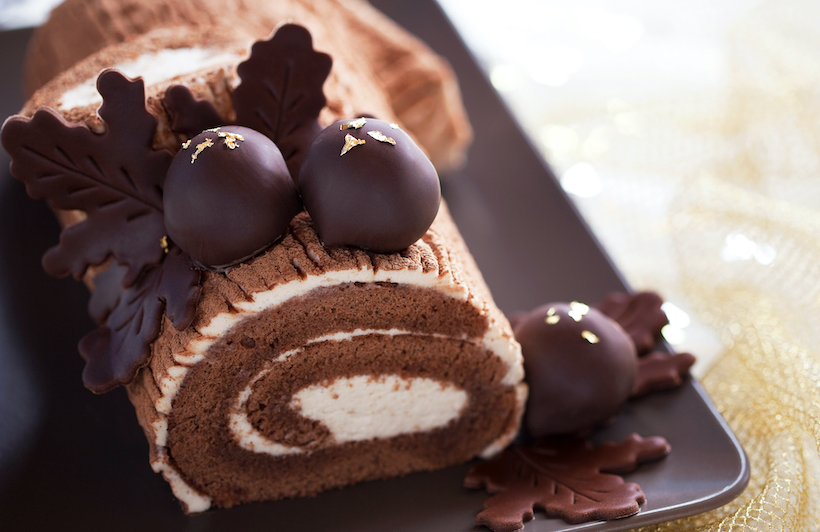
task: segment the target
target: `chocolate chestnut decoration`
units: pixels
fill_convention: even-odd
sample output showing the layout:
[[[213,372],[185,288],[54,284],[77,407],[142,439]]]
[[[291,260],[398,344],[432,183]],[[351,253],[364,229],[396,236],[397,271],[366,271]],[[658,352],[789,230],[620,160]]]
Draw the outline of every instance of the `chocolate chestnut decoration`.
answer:
[[[423,236],[432,223],[439,209],[441,195],[439,178],[431,162],[411,138],[396,125],[372,118],[337,121],[322,131],[306,152],[300,172],[298,185],[305,207],[312,218],[318,234],[326,246],[350,245],[381,253],[402,251]]]
[[[281,153],[276,145],[265,136],[251,129],[237,126],[225,126],[204,131],[184,144],[170,165],[164,185],[163,203],[166,229],[171,240],[196,261],[207,267],[222,268],[236,264],[257,254],[283,236],[291,220],[302,208],[298,194]]]
[[[514,333],[522,348],[526,378],[530,389],[525,418],[526,426],[532,436],[540,438],[548,435],[581,433],[593,428],[616,414],[629,397],[635,382],[637,367],[636,349],[630,337],[616,322],[597,310],[580,302],[550,304],[537,308],[516,323]]]

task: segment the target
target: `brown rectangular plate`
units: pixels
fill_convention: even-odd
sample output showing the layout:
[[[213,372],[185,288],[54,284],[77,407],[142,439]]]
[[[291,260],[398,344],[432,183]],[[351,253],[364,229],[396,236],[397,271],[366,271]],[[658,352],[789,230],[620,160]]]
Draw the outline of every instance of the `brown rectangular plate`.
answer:
[[[94,326],[84,313],[88,293],[79,282],[49,279],[39,267],[41,253],[57,242],[58,227],[44,204],[28,200],[22,186],[8,175],[6,153],[0,154],[0,485],[0,520],[8,530],[227,531],[286,530],[315,531],[474,531],[473,522],[487,495],[460,487],[468,465],[329,492],[313,498],[257,504],[185,517],[166,484],[148,465],[148,447],[123,389],[98,397],[81,387],[82,362],[75,343]],[[436,4],[430,0],[410,3],[390,0],[373,3],[447,57],[457,71],[476,136],[466,168],[445,177],[445,198],[502,309],[508,312],[532,308],[547,301],[576,300],[595,302],[609,291],[625,289],[622,280],[549,171],[511,117]],[[571,525],[541,516],[526,524],[526,531],[613,531],[648,525],[706,511],[735,499],[748,482],[748,463],[740,445],[697,382],[691,379],[681,388],[633,402],[597,439],[620,439],[631,433],[664,436],[674,448],[670,456],[626,476],[627,481],[639,482],[648,499],[638,515],[622,520]],[[21,107],[20,68],[29,31],[0,32],[0,114],[7,117]]]

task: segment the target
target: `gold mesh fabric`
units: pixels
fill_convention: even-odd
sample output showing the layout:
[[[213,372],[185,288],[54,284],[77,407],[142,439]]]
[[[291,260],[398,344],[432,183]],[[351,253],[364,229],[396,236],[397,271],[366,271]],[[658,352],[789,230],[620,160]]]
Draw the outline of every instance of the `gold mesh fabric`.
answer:
[[[666,298],[676,300],[718,337],[723,350],[699,369],[702,382],[746,450],[751,464],[751,483],[738,499],[715,511],[643,530],[779,530],[790,531],[817,530],[820,519],[820,240],[820,2],[782,1],[748,4],[723,36],[727,78],[719,87],[630,100],[588,101],[546,111],[539,120],[571,128],[580,137],[576,151],[564,154],[564,168],[580,160],[594,165],[604,182],[604,194],[578,200],[579,207],[634,287],[659,290]]]

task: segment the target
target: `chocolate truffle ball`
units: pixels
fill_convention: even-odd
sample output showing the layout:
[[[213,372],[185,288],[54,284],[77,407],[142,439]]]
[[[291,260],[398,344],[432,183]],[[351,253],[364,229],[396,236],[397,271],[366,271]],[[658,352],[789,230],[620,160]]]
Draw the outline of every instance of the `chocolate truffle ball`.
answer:
[[[424,235],[436,216],[441,198],[439,178],[433,165],[411,138],[396,125],[372,118],[337,121],[321,132],[306,152],[300,172],[298,185],[305,207],[313,220],[317,232],[326,246],[350,245],[381,253],[391,253],[405,249]]]
[[[530,389],[525,418],[527,428],[533,437],[561,434],[576,434],[592,428],[616,414],[630,395],[636,378],[637,358],[635,346],[628,334],[614,321],[595,309],[581,303],[574,302],[549,304],[535,309],[517,323],[514,332],[522,347],[526,377]]]
[[[166,229],[171,240],[196,261],[207,267],[221,268],[233,265],[251,257],[268,247],[284,234],[291,220],[301,209],[301,202],[282,155],[277,146],[265,136],[253,130],[237,126],[226,126],[204,131],[184,144],[170,165],[165,182],[163,199]]]

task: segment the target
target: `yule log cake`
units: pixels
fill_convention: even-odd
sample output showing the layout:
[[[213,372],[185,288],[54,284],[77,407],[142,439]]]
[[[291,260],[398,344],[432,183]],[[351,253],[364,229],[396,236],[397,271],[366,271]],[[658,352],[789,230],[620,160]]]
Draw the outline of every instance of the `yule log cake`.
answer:
[[[305,25],[328,40],[314,42],[301,25],[286,24],[243,56],[237,38],[215,29],[159,29],[91,55],[38,90],[20,114],[5,121],[1,141],[12,157],[12,175],[25,182],[31,197],[49,200],[65,226],[58,245],[47,252],[42,263],[49,273],[83,278],[93,289],[89,310],[100,326],[82,339],[78,350],[87,362],[83,379],[97,393],[125,384],[149,443],[151,467],[162,473],[187,511],[310,494],[351,483],[451,465],[499,451],[516,435],[526,395],[520,350],[439,196],[437,175],[419,147],[433,151],[427,142],[447,143],[446,124],[460,124],[460,108],[407,130],[376,73],[337,42],[344,30],[313,18]],[[426,75],[448,89],[422,98],[440,100],[453,89],[442,64],[427,61]],[[182,76],[159,59],[169,49],[186,58]],[[436,152],[459,151],[467,134],[462,131]],[[328,196],[328,176],[348,182]],[[375,30],[370,36],[383,46],[397,45]],[[351,111],[383,119],[351,118]],[[86,88],[95,82],[99,96]]]

